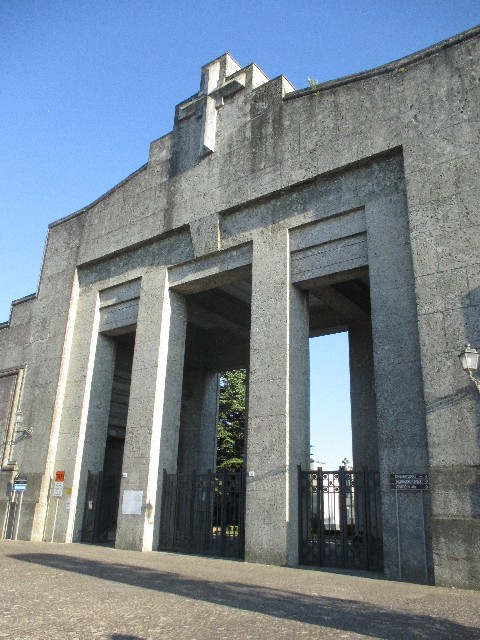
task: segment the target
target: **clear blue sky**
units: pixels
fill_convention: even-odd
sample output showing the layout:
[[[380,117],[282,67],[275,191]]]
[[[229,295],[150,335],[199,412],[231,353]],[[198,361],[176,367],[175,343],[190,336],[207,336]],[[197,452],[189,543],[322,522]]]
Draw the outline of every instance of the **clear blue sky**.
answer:
[[[282,73],[299,89],[307,85],[307,76],[323,81],[367,69],[409,54],[480,23],[480,0],[323,0],[218,2],[151,0],[83,0],[79,2],[60,0],[0,0],[0,231],[0,321],[8,319],[11,300],[36,291],[47,224],[85,206],[147,161],[149,142],[172,130],[174,106],[198,90],[201,66],[228,50],[242,66],[255,61],[271,79]]]

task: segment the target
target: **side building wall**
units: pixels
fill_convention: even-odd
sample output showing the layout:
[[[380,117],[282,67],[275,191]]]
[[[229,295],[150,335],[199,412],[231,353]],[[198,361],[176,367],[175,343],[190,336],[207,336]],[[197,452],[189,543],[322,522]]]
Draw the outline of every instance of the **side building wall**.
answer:
[[[13,372],[17,380],[17,389],[2,417],[7,426],[4,433],[8,440],[3,451],[3,463],[0,475],[0,527],[4,528],[11,484],[16,474],[27,472],[29,490],[25,494],[22,507],[22,517],[18,533],[19,538],[43,539],[44,518],[55,451],[56,436],[55,432],[59,398],[62,387],[62,361],[69,334],[68,324],[74,321],[74,314],[70,312],[73,297],[77,253],[81,241],[83,222],[82,218],[75,218],[60,225],[51,227],[47,240],[38,294],[13,305],[10,321],[0,329],[1,356],[0,371],[1,381],[8,382],[8,373]]]

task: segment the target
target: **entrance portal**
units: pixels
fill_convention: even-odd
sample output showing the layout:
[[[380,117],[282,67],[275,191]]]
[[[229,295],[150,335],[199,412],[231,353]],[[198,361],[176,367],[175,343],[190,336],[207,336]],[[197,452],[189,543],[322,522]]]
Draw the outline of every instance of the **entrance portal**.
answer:
[[[246,433],[245,415],[237,415],[240,407],[245,407],[245,379],[248,375],[250,341],[251,291],[250,278],[235,280],[214,288],[187,294],[187,319],[177,468],[163,474],[159,549],[179,552],[232,557],[244,557],[244,526],[245,478],[242,463]],[[219,417],[219,398],[229,397],[230,404]],[[219,421],[224,428],[218,431]],[[233,442],[237,437],[242,442]]]
[[[311,470],[321,467],[329,469],[338,468],[340,464],[352,465],[352,440],[350,390],[350,373],[348,333],[344,331],[309,339],[310,379],[310,448]]]
[[[115,344],[116,348],[114,373],[111,396],[108,426],[102,472],[88,471],[88,476],[84,515],[81,538],[82,542],[99,543],[115,543],[120,493],[120,488],[131,378],[135,336],[134,332],[115,338]]]
[[[311,349],[311,401],[323,394],[322,403],[313,404],[311,434],[316,449],[310,453],[323,462],[311,462],[311,469],[299,471],[299,500],[300,510],[299,543],[299,559],[302,564],[383,571],[383,549],[375,393],[374,388],[372,338],[369,277],[366,271],[339,275],[332,280],[322,280],[309,290],[310,304],[310,337],[348,334],[348,348],[344,340],[336,344],[331,352]],[[328,371],[329,381],[315,381],[315,374],[320,367]],[[341,459],[344,465],[335,471],[324,471],[322,467],[331,468],[332,463],[340,464]],[[335,384],[328,388],[337,372],[339,377]],[[342,386],[349,386],[347,393],[339,391]],[[334,424],[338,413],[343,417]],[[342,369],[339,360],[346,364]],[[318,389],[319,382],[324,388]]]

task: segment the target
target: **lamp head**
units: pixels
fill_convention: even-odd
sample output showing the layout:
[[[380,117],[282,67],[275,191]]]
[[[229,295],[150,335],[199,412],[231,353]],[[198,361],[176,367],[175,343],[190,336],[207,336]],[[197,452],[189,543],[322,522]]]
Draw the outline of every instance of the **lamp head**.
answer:
[[[468,372],[468,371],[472,372],[477,370],[478,367],[479,353],[476,349],[471,347],[471,345],[467,343],[465,347],[459,355],[463,369]]]

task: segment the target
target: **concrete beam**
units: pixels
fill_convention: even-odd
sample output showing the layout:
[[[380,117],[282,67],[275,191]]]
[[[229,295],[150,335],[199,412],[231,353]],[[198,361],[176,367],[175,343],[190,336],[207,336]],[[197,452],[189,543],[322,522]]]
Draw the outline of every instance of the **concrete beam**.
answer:
[[[318,288],[316,288],[311,291],[311,295],[313,295],[331,308],[339,313],[344,317],[349,319],[362,320],[370,322],[370,318],[369,314],[348,298],[346,296],[329,286]]]

